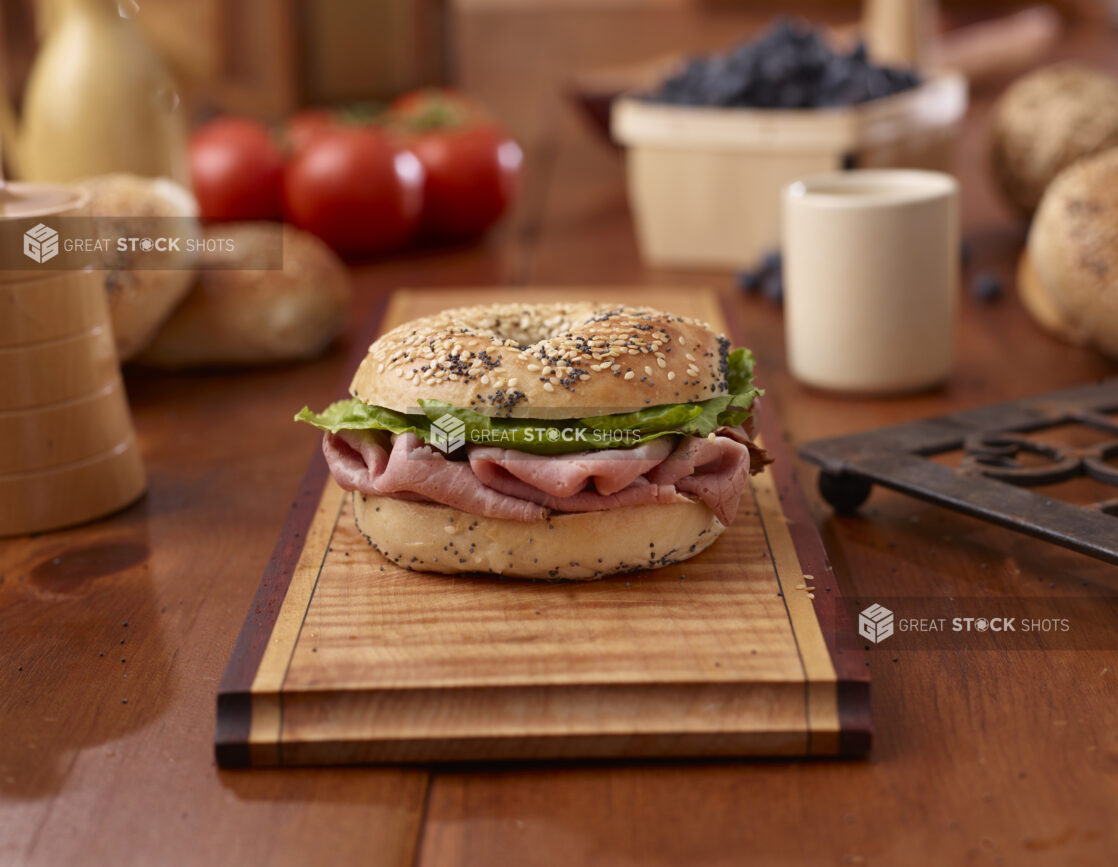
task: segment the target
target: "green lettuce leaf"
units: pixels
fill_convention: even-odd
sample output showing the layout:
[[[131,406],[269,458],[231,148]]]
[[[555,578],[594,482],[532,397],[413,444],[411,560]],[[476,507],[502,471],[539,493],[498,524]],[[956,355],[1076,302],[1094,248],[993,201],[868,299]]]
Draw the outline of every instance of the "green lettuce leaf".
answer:
[[[729,397],[710,398],[696,405],[701,408],[700,413],[691,421],[682,428],[684,433],[701,436],[705,436],[721,425],[721,420],[730,401]]]
[[[699,404],[668,404],[628,413],[580,418],[582,424],[598,430],[639,430],[643,432],[677,430],[704,412]]]
[[[733,427],[742,423],[749,417],[753,401],[763,393],[754,383],[754,360],[751,350],[739,348],[732,351],[728,357],[728,382],[730,397],[727,406],[719,415],[719,424]]]
[[[334,402],[321,413],[315,413],[306,406],[294,416],[294,420],[306,422],[322,430],[334,433],[343,430],[381,429],[396,434],[415,431],[416,417],[404,414],[382,407],[366,404],[355,398]]]
[[[548,420],[495,418],[436,400],[420,399],[421,414],[407,414],[381,407],[368,405],[355,398],[335,402],[320,414],[305,407],[294,418],[335,434],[341,430],[384,430],[394,434],[413,432],[424,442],[431,442],[431,424],[447,414],[464,423],[466,441],[543,454],[614,448],[631,448],[661,436],[678,434],[705,436],[721,426],[736,426],[749,418],[753,401],[763,393],[754,384],[754,363],[752,353],[746,349],[736,349],[728,355],[728,382],[730,394],[695,403],[669,404],[649,407],[635,412],[595,416],[578,419]]]

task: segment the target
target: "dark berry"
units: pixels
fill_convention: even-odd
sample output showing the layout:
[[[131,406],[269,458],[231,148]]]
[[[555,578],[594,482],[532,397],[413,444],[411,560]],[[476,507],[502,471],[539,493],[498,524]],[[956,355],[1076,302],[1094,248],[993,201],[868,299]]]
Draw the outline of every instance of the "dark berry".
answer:
[[[739,289],[744,292],[750,294],[754,294],[761,288],[762,276],[761,272],[757,270],[743,270],[737,274],[737,281]]]
[[[859,43],[846,55],[837,53],[815,29],[788,19],[779,19],[756,39],[739,45],[727,53],[691,59],[680,71],[663,82],[651,99],[675,104],[790,109],[847,106],[897,93],[920,85],[920,79],[913,70],[873,65],[869,60],[864,43]]]
[[[769,300],[777,304],[783,304],[784,289],[782,274],[778,271],[766,277],[763,286],[763,294]]]
[[[971,283],[972,294],[978,299],[984,302],[991,302],[1000,297],[1003,291],[1003,283],[999,276],[990,272],[984,272],[975,276]]]

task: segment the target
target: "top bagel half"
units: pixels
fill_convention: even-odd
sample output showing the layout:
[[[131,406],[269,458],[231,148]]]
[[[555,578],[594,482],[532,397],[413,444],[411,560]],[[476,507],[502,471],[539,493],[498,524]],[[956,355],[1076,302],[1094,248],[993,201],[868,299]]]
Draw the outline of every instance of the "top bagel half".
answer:
[[[575,418],[592,413],[623,413],[663,404],[693,403],[728,394],[727,358],[730,342],[702,321],[645,308],[584,302],[563,304],[499,304],[457,308],[412,321],[392,330],[373,343],[351,382],[350,393],[361,401],[401,412],[414,412],[421,398],[437,400],[490,416],[529,418]]]

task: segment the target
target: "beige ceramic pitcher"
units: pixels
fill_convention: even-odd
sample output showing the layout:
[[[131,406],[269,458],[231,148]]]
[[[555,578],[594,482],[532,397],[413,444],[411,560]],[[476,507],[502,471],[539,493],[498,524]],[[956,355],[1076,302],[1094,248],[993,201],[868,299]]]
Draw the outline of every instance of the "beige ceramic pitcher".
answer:
[[[45,40],[32,68],[24,99],[23,118],[19,120],[5,98],[0,98],[0,122],[7,159],[14,175],[29,181],[66,182],[114,172],[170,177],[180,182],[187,182],[186,127],[174,83],[133,17],[138,7],[130,0],[40,0]]]

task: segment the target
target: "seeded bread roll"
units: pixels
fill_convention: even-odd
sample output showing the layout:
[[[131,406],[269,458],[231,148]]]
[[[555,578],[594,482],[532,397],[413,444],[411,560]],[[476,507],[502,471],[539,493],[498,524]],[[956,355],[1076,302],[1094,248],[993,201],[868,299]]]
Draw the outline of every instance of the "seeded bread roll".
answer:
[[[129,360],[148,344],[161,325],[190,289],[195,279],[195,254],[184,251],[178,254],[122,253],[114,251],[106,254],[106,269],[103,274],[118,355],[122,361]],[[174,233],[191,237],[197,230],[198,205],[189,190],[167,179],[153,179],[124,174],[115,174],[87,180],[80,185],[91,194],[90,214],[98,220],[103,236],[132,236],[142,227],[146,234],[159,236]],[[159,257],[158,268],[140,269],[136,268],[145,258]],[[168,218],[181,218],[169,223],[158,222]]]
[[[420,398],[438,400],[491,416],[546,418],[573,418],[593,414],[628,412],[652,405],[697,402],[728,393],[727,368],[728,340],[701,321],[644,308],[591,303],[538,305],[484,305],[450,310],[402,325],[375,341],[351,382],[351,394],[363,401],[403,412],[415,412]]]
[[[555,514],[534,526],[514,521],[475,515],[442,505],[354,493],[355,524],[368,541],[391,561],[413,570],[444,573],[485,572],[511,577],[541,579],[592,580],[611,574],[653,569],[687,560],[709,547],[726,529],[713,512],[700,502],[633,506],[594,512]]]
[[[1026,248],[1020,258],[1017,276],[1018,293],[1023,305],[1036,322],[1043,328],[1059,338],[1076,345],[1088,345],[1090,341],[1089,336],[1081,331],[1068,320],[1066,314],[1037,276],[1030,257]]]
[[[206,238],[232,241],[232,252],[203,253],[197,284],[137,360],[146,365],[167,368],[266,364],[309,359],[322,353],[337,336],[343,326],[350,297],[349,276],[339,258],[318,238],[287,225],[268,223],[233,223],[207,228]],[[282,271],[275,267],[281,248],[279,234],[282,230]]]
[[[1059,172],[1077,160],[1118,145],[1118,79],[1077,63],[1066,62],[1045,67],[1018,80],[1006,91],[995,108],[991,132],[991,158],[994,175],[1007,201],[1026,216],[1031,215],[1038,205],[1047,186]]]
[[[1118,360],[1118,147],[1102,154],[1080,161],[1060,174],[1048,189],[1034,219],[1027,245],[1028,265],[1038,285],[1032,290],[1051,303],[1056,314],[1057,333],[1093,346]]]

